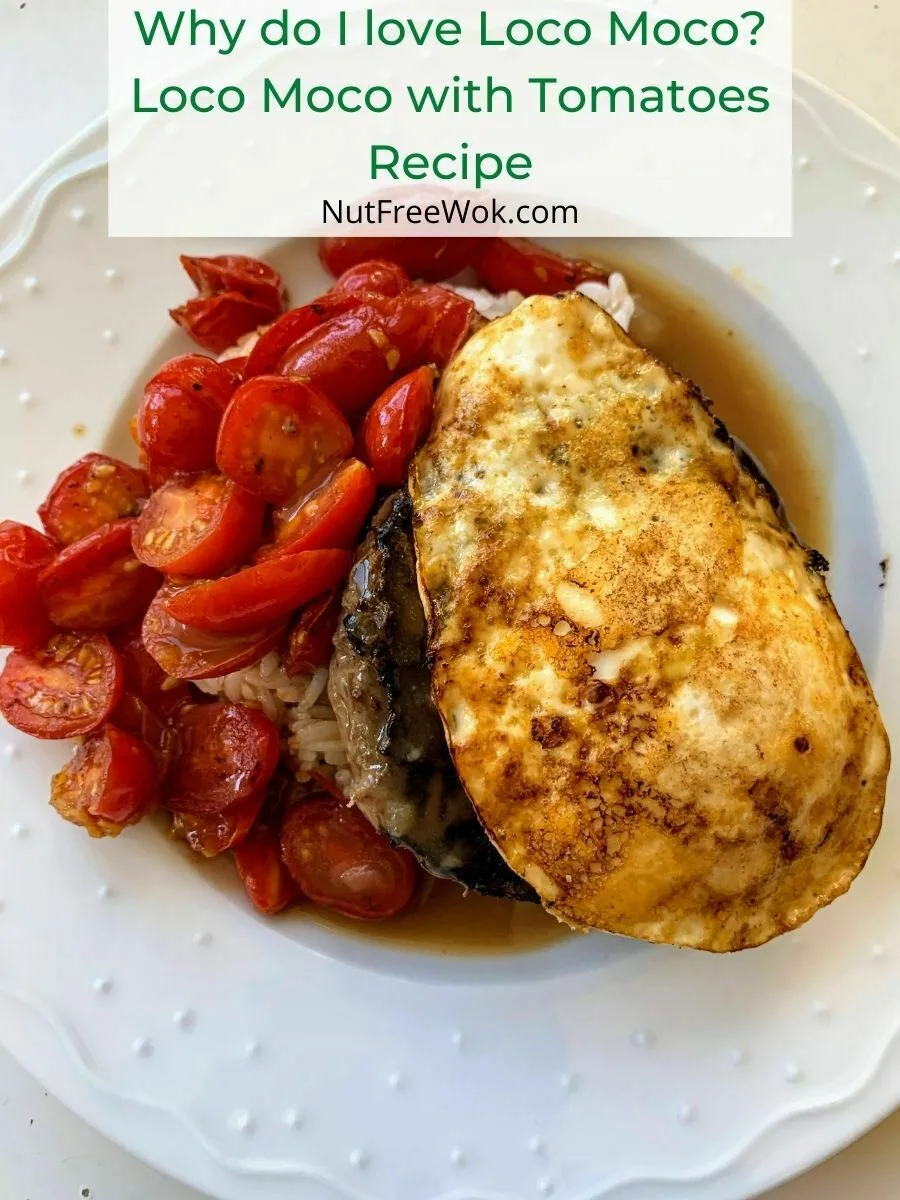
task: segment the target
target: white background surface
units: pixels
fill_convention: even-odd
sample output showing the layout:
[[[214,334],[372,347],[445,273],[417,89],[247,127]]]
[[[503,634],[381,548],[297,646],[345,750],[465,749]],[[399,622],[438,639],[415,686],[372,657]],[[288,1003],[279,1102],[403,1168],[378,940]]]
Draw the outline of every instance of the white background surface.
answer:
[[[102,112],[105,106],[105,2],[99,0],[0,0],[0,199],[59,146]],[[3,1200],[130,1200],[199,1200],[199,1194],[169,1181],[125,1155],[64,1110],[0,1050],[0,1195]],[[900,135],[900,88],[895,79],[900,40],[900,1],[890,0],[796,0],[796,64],[855,102]],[[887,1200],[900,1192],[900,1114],[895,1115],[862,1141],[808,1175],[769,1194],[768,1200]]]

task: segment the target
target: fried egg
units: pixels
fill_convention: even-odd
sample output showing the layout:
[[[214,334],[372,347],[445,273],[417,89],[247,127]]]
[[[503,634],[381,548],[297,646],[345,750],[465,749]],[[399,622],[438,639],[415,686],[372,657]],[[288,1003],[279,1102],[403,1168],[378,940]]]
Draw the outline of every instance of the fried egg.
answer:
[[[802,546],[780,521],[766,488],[740,460],[723,426],[711,415],[696,388],[657,361],[587,297],[570,295],[532,298],[476,334],[446,370],[437,396],[435,425],[411,472],[419,585],[428,618],[433,693],[459,775],[493,843],[551,913],[572,926],[714,951],[747,949],[800,925],[851,886],[880,830],[890,749],[865,671],[828,594],[821,557]]]

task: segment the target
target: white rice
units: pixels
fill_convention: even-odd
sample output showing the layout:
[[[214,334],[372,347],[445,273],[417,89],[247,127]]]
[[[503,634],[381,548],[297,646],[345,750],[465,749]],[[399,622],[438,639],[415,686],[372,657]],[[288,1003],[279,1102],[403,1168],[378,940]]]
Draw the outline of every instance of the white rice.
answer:
[[[290,676],[285,672],[277,652],[273,650],[256,665],[226,676],[197,681],[196,686],[208,695],[221,696],[233,702],[259,708],[283,730],[285,746],[302,779],[312,770],[346,767],[347,759],[336,719],[327,696],[328,668],[323,666],[310,675]]]
[[[347,756],[327,693],[328,668],[323,666],[310,675],[290,676],[284,671],[278,652],[272,651],[254,666],[224,676],[196,682],[196,686],[205,693],[261,709],[283,731],[285,747],[302,781],[312,770],[333,776],[338,787],[344,790],[349,780]],[[623,275],[617,272],[610,275],[608,284],[592,281],[581,284],[577,290],[601,306],[626,332],[634,315],[635,303]],[[452,290],[472,301],[481,315],[490,320],[512,311],[525,298],[516,291],[498,295],[481,288],[454,286]],[[241,338],[239,343],[220,356],[220,361],[249,354],[265,327]]]
[[[598,304],[627,332],[635,312],[635,301],[629,290],[625,277],[619,272],[612,272],[606,285],[599,281],[587,281],[579,285],[576,290]],[[499,294],[480,288],[453,285],[452,290],[472,302],[480,314],[488,320],[493,320],[510,312],[523,301],[524,296],[516,290]]]

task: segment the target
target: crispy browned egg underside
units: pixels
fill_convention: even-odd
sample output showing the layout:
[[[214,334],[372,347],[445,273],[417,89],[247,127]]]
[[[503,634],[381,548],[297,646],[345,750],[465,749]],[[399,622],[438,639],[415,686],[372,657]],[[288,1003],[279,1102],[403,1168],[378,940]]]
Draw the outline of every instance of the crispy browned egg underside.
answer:
[[[458,771],[490,835],[512,868],[536,888],[546,908],[565,922],[655,941],[723,952],[755,946],[802,923],[847,889],[865,862],[880,828],[889,758],[888,743],[865,672],[810,556],[782,526],[763,488],[741,464],[692,387],[636,345],[592,301],[574,295],[533,298],[476,334],[445,373],[438,395],[435,430],[416,460],[412,480],[420,586],[430,621],[434,694]]]

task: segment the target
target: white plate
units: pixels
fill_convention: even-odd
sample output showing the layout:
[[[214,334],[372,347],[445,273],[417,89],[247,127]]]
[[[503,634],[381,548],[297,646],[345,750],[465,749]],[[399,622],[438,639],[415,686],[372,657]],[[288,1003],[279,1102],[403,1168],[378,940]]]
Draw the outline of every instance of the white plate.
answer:
[[[136,1154],[225,1200],[365,1198],[369,1200],[525,1200],[529,1197],[725,1200],[751,1195],[820,1159],[867,1128],[900,1100],[900,1064],[894,1044],[900,1020],[900,817],[893,804],[870,864],[850,894],[800,931],[755,952],[721,959],[595,935],[514,957],[434,957],[347,939],[301,920],[266,924],[249,913],[224,870],[192,870],[153,827],[131,830],[116,842],[93,843],[45,805],[48,775],[65,752],[0,732],[0,1036],[23,1063],[70,1106]],[[882,132],[828,95],[799,80],[796,119],[797,237],[780,242],[631,245],[627,251],[703,294],[763,350],[797,396],[819,460],[833,473],[833,592],[870,668],[890,730],[900,730],[900,681],[897,677],[900,603],[896,579],[882,589],[879,561],[898,549],[900,492],[894,433],[900,365],[900,151]],[[149,367],[182,347],[165,314],[185,290],[175,254],[195,246],[106,239],[102,130],[94,130],[58,157],[0,218],[0,348],[0,513],[27,520],[60,467],[92,447],[126,448],[125,423]],[[310,245],[275,248],[298,298],[324,282]]]

